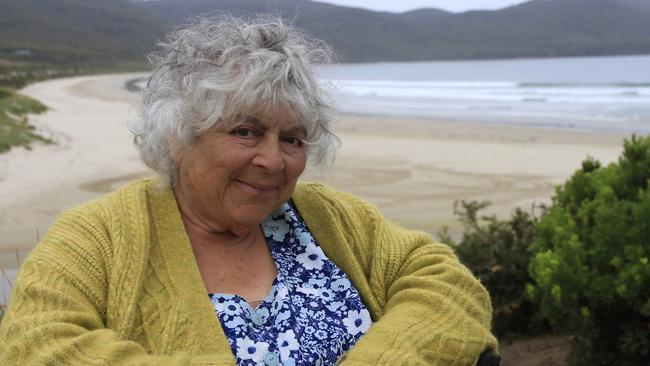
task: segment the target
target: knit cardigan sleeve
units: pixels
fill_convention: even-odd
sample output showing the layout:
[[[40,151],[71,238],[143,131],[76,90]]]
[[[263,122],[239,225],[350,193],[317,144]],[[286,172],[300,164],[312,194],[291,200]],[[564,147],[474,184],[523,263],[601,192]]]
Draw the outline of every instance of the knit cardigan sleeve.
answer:
[[[488,293],[478,280],[459,261],[448,246],[435,242],[428,234],[405,229],[385,219],[376,208],[353,196],[318,184],[311,184],[309,195],[316,195],[323,204],[309,216],[316,217],[319,225],[313,225],[315,230],[324,222],[328,222],[327,236],[339,231],[335,238],[319,238],[320,242],[331,240],[337,241],[330,248],[330,256],[336,257],[344,270],[353,278],[373,316],[374,324],[339,364],[347,366],[368,365],[403,365],[464,366],[475,365],[481,352],[487,349],[497,350],[497,341],[491,333],[492,307]]]
[[[199,356],[180,353],[166,356],[148,354],[144,348],[136,342],[123,339],[113,330],[106,327],[108,277],[111,270],[111,246],[107,230],[94,212],[77,208],[64,213],[48,232],[46,236],[22,266],[13,290],[11,304],[5,315],[0,328],[0,365],[213,365],[232,364],[232,355],[216,356]]]

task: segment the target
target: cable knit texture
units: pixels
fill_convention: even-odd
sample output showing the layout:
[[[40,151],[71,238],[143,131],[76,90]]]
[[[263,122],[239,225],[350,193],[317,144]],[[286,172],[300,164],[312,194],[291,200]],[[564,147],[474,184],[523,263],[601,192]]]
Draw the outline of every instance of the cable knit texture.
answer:
[[[172,192],[169,188],[157,189],[155,179],[136,181],[115,193],[64,212],[22,266],[13,290],[11,303],[0,328],[0,365],[234,365],[234,358],[204,286]],[[496,341],[490,332],[492,308],[486,290],[457,259],[448,247],[437,243],[421,232],[406,230],[384,219],[377,209],[355,197],[316,183],[300,183],[292,197],[302,217],[328,257],[346,272],[360,293],[375,322],[366,335],[340,360],[339,365],[474,365],[484,348],[496,349]]]

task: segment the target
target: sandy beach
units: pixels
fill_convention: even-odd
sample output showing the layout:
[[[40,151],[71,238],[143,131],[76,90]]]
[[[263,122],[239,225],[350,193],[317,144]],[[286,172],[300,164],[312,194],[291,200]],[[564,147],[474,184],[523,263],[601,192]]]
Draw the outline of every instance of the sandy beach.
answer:
[[[434,234],[444,225],[450,225],[453,232],[461,232],[453,214],[453,204],[456,199],[492,201],[489,211],[506,218],[515,207],[529,208],[533,202],[549,202],[555,186],[569,177],[588,154],[605,163],[615,161],[622,150],[623,135],[571,132],[523,127],[380,117],[341,116],[338,129],[343,144],[332,167],[325,169],[310,169],[304,179],[323,181],[360,196],[377,205],[390,218],[406,226]],[[127,123],[137,118],[137,94],[123,90],[123,84],[137,74],[92,76],[53,80],[34,84],[24,89],[23,93],[39,100],[51,109],[46,114],[31,117],[32,123],[42,132],[56,140],[56,145],[34,145],[32,150],[14,149],[0,157],[0,265],[15,269],[18,261],[26,256],[62,210],[111,191],[131,180],[154,174],[139,161]]]

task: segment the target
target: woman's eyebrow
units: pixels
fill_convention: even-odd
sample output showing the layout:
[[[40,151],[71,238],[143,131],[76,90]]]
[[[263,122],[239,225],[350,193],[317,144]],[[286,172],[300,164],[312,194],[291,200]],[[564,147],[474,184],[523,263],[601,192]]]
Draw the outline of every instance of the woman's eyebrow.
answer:
[[[263,121],[258,118],[254,116],[247,115],[242,118],[243,122],[252,124],[256,127],[262,130],[268,129],[268,127]],[[290,134],[300,133],[305,134],[307,133],[306,128],[301,124],[296,122],[291,124],[290,126],[282,131],[285,134],[289,133]]]
[[[256,117],[254,116],[246,115],[248,116],[244,116],[241,120],[243,122],[252,124],[259,128],[261,128],[265,129],[266,127],[262,121]]]
[[[307,130],[306,129],[303,125],[299,124],[295,124],[283,131],[283,133],[288,134],[301,134],[305,135],[307,134]]]

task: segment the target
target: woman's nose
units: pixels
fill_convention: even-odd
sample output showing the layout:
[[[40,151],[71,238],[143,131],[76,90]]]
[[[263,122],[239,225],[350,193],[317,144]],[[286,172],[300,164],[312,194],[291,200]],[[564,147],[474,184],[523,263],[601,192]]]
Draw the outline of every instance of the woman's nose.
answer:
[[[270,172],[276,172],[285,168],[285,165],[281,148],[281,143],[277,137],[271,134],[268,134],[259,142],[257,151],[252,161],[254,165],[261,167]]]

